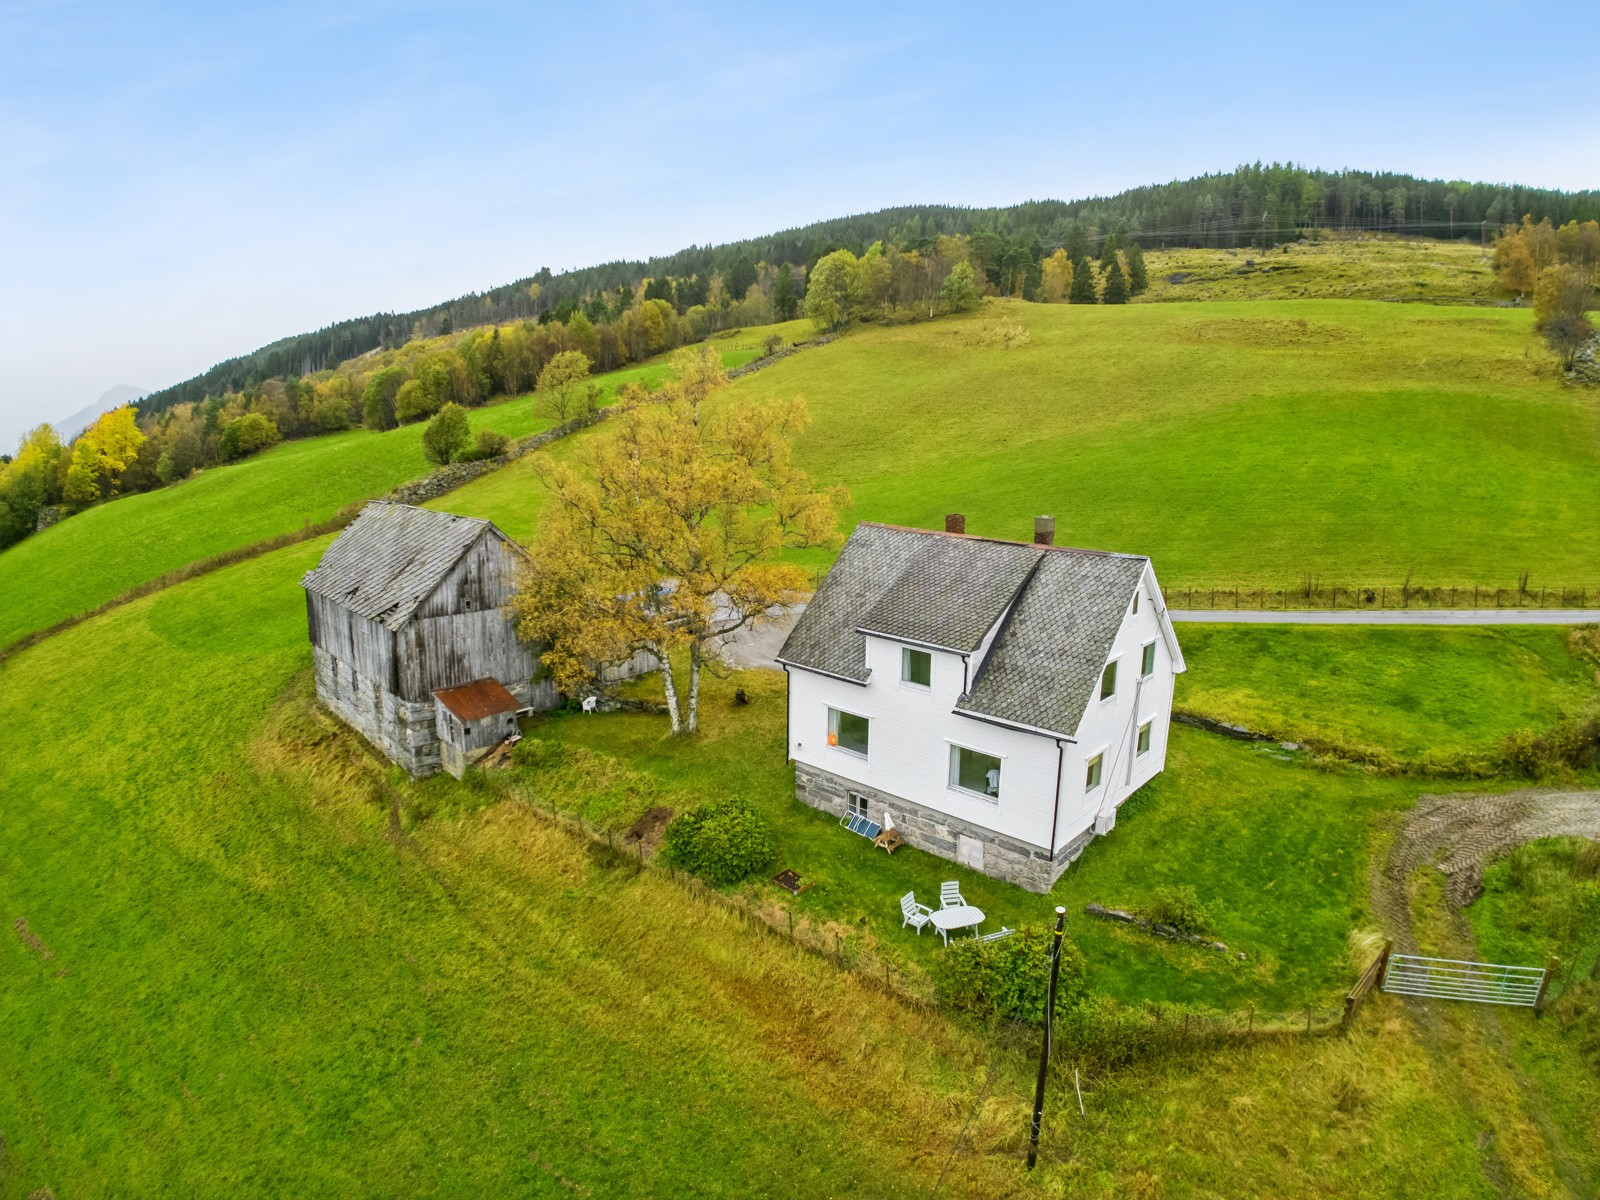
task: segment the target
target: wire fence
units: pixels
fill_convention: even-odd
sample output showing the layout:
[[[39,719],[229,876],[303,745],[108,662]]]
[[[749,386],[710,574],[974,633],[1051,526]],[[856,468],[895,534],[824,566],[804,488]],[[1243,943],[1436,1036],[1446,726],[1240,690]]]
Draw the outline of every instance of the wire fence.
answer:
[[[1583,608],[1600,605],[1600,589],[1581,585],[1535,585],[1525,579],[1514,586],[1422,586],[1410,584],[1345,585],[1308,581],[1289,587],[1243,586],[1213,587],[1171,587],[1163,590],[1165,605],[1175,610],[1272,611],[1313,610],[1398,610],[1402,609]]]

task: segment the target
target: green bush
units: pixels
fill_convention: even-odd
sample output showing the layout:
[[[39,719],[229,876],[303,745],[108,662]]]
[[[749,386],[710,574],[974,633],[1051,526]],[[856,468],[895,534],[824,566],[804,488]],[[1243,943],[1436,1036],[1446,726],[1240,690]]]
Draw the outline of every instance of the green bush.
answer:
[[[664,859],[717,885],[736,883],[766,863],[772,852],[770,837],[765,823],[746,800],[731,798],[704,803],[677,816],[668,825],[663,836],[662,851]]]
[[[509,439],[506,435],[490,429],[481,429],[476,435],[471,449],[461,452],[459,458],[463,461],[476,461],[496,458],[503,454],[509,444]]]
[[[1208,935],[1212,929],[1211,919],[1192,887],[1186,885],[1174,887],[1158,887],[1140,911],[1140,915],[1157,924],[1167,925],[1179,931],[1200,936]]]
[[[449,463],[467,446],[470,435],[470,429],[464,409],[452,402],[442,407],[429,423],[423,434],[423,450],[428,460],[441,466]]]
[[[220,439],[220,454],[225,461],[235,461],[252,455],[275,444],[279,438],[278,428],[270,418],[260,413],[251,413],[233,420],[223,427]]]
[[[989,942],[959,938],[934,960],[931,975],[942,999],[954,1009],[982,1017],[1014,1018],[1043,1024],[1049,977],[1052,930],[1025,925],[1012,936]],[[1058,1017],[1079,1000],[1084,990],[1085,961],[1071,940],[1063,940],[1056,1007]]]

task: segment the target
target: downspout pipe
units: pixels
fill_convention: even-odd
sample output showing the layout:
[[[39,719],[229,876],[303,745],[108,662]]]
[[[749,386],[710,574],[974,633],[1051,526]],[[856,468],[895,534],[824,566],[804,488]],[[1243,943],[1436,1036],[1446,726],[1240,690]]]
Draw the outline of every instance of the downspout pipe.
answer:
[[[1061,792],[1064,768],[1064,752],[1065,742],[1059,738],[1055,739],[1058,749],[1058,763],[1048,861],[1053,863],[1056,855],[1056,838],[1061,800]]]

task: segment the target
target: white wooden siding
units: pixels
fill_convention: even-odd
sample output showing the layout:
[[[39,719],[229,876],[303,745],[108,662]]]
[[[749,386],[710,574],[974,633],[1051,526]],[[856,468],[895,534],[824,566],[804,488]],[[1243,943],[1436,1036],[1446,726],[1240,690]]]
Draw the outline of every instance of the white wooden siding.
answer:
[[[790,672],[789,751],[794,759],[1042,848],[1049,844],[1057,766],[1056,744],[1052,739],[997,726],[952,712],[962,687],[963,663],[960,655],[932,650],[931,687],[901,684],[901,643],[870,636],[867,640],[867,661],[872,674],[864,687],[794,668]],[[949,787],[949,745],[964,746],[1002,759],[999,803]],[[870,719],[868,758],[827,745],[827,713],[830,706]]]
[[[1063,848],[1093,825],[1102,804],[1115,808],[1164,768],[1173,698],[1174,661],[1157,612],[1159,592],[1153,571],[1147,570],[1139,586],[1139,613],[1126,611],[1110,655],[1119,661],[1116,695],[1101,702],[1097,685],[1073,742],[1064,742],[1058,768],[1058,742],[1052,737],[999,726],[953,711],[964,684],[977,672],[979,655],[966,664],[960,654],[932,651],[931,687],[901,683],[901,643],[873,636],[866,639],[869,682],[859,685],[796,668],[790,670],[789,753],[795,760],[1043,848]],[[1000,797],[997,803],[949,787],[949,748],[952,743],[1002,759]],[[827,744],[829,707],[867,717],[871,723],[867,759]],[[1101,786],[1085,791],[1087,763],[1097,754],[1104,754]],[[1155,642],[1155,669],[1139,686],[1143,645]],[[1138,723],[1151,722],[1151,748],[1144,756],[1135,755]]]

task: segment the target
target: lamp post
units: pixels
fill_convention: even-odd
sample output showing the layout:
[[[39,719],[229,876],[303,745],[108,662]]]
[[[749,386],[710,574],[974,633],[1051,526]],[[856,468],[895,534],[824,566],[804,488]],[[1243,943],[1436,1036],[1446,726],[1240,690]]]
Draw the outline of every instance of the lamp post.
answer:
[[[1031,1124],[1027,1166],[1030,1171],[1035,1167],[1041,1130],[1042,1116],[1053,1029],[1053,1023],[1061,949],[1065,929],[1066,909],[1062,906],[1056,906],[1056,924],[1052,941],[1050,972],[1046,1001],[1043,1040]]]

